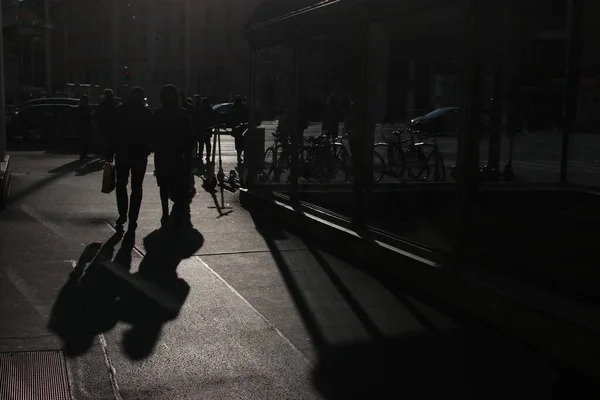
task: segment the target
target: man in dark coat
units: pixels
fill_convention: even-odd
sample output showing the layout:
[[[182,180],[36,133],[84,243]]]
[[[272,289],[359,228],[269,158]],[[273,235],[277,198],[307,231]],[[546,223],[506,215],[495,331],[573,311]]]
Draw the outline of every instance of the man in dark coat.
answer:
[[[154,151],[155,173],[160,192],[162,211],[161,223],[163,227],[167,223],[169,215],[169,197],[174,201],[174,212],[176,216],[176,221],[179,225],[185,220],[189,221],[190,214],[188,194],[190,190],[191,162],[193,150],[194,132],[188,112],[180,106],[177,90],[174,85],[167,85],[162,88],[160,95],[161,107],[154,111],[153,126],[153,137],[152,144]]]
[[[210,161],[211,153],[211,138],[213,133],[213,129],[216,123],[215,115],[209,99],[205,97],[201,100],[201,104],[197,104],[193,115],[193,121],[197,139],[199,146],[199,151],[198,151],[200,160],[202,160],[204,149],[206,149],[206,154],[205,158],[207,165]]]
[[[124,104],[116,107],[116,126],[109,140],[109,151],[108,158],[111,162],[114,156],[116,160],[116,193],[119,216],[117,226],[122,227],[129,216],[129,224],[128,231],[135,232],[143,195],[143,182],[147,166],[147,161],[150,151],[153,116],[151,110],[144,106],[144,90],[140,87],[133,87],[130,93],[130,99]],[[128,199],[127,186],[131,172],[131,198]]]
[[[230,109],[228,116],[228,124],[232,131],[232,135],[235,141],[235,147],[237,154],[238,165],[242,163],[242,154],[244,147],[244,133],[246,129],[249,118],[249,111],[247,106],[243,104],[241,96],[236,96],[236,97]]]

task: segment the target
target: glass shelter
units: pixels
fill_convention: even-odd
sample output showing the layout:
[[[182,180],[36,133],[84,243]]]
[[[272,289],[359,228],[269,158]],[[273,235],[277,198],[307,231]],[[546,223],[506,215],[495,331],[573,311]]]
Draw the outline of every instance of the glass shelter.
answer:
[[[521,280],[547,291],[598,298],[590,265],[591,252],[600,237],[597,223],[600,213],[597,190],[600,185],[600,86],[599,57],[593,48],[600,38],[593,25],[600,8],[594,1],[392,0],[293,0],[287,1],[262,1],[243,32],[252,48],[250,107],[253,121],[247,153],[247,185],[250,193],[277,198],[307,212],[315,211],[351,226],[381,232],[397,241],[426,248],[458,268],[477,268]]]

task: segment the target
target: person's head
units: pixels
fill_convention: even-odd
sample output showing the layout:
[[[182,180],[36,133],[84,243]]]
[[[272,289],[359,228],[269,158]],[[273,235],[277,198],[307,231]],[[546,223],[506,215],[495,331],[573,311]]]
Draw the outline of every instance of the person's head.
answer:
[[[88,106],[89,104],[89,97],[85,94],[84,94],[80,96],[79,102],[79,106]]]
[[[106,88],[103,93],[106,100],[110,100],[114,99],[114,94],[112,90],[113,89]]]
[[[193,98],[189,97],[191,98],[187,98],[186,103],[186,104],[188,107],[192,107],[193,108],[195,104],[194,105],[194,101]]]
[[[211,103],[210,98],[206,97],[203,97],[202,100],[202,106],[206,108],[211,107]]]
[[[348,109],[350,111],[355,111],[356,109],[356,103],[354,102],[350,102]]]
[[[165,107],[178,107],[180,103],[180,98],[176,87],[171,84],[166,84],[161,90],[159,95],[160,103]]]
[[[145,94],[144,89],[141,87],[137,86],[133,88],[132,88],[130,92],[130,102],[134,103],[135,104],[142,105],[144,104]]]
[[[194,102],[195,106],[200,106],[202,103],[202,99],[203,99],[201,95],[197,94],[196,93],[193,97]]]
[[[233,105],[240,106],[238,105],[242,105],[242,100],[241,96],[237,95],[234,100]]]
[[[187,96],[186,95],[185,91],[181,90],[177,93],[179,93],[180,104],[182,105],[185,104]]]
[[[248,100],[247,97],[244,97],[242,101],[243,104],[248,104]]]

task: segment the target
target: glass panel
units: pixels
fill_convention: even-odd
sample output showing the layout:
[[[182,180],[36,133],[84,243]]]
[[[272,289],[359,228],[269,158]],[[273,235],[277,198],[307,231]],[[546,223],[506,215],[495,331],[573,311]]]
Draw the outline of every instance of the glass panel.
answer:
[[[558,36],[544,37],[535,24],[544,20],[545,16],[539,13],[539,1],[525,4],[497,5],[489,9],[480,19],[482,33],[486,38],[482,46],[481,58],[483,65],[481,81],[481,106],[480,166],[483,170],[482,180],[490,182],[507,181],[521,184],[538,183],[557,183],[559,176],[562,120],[564,100],[564,86],[566,55],[565,38]]]
[[[455,188],[452,170],[457,158],[457,136],[461,127],[462,70],[461,49],[463,41],[458,39],[461,16],[453,7],[439,11],[435,10],[419,15],[409,15],[380,24],[372,24],[369,28],[368,47],[368,68],[366,85],[369,103],[365,135],[372,135],[365,152],[373,158],[373,180],[368,190],[367,221],[370,226],[384,230],[406,240],[419,243],[432,249],[451,252],[455,228]],[[443,13],[451,19],[443,31],[432,35],[429,27],[435,25]]]
[[[302,42],[300,53],[301,92],[300,97],[299,122],[300,137],[298,154],[299,174],[299,199],[317,206],[326,208],[338,214],[352,218],[355,208],[353,189],[353,172],[354,147],[360,133],[360,113],[361,107],[360,88],[361,80],[360,31],[356,29],[308,39]],[[291,130],[291,121],[280,120],[280,131]]]
[[[509,184],[501,172],[496,184],[481,184],[469,208],[467,257],[482,273],[499,275],[552,294],[579,299],[598,299],[595,284],[595,244],[599,238],[596,219],[599,214],[596,195],[570,190],[555,190],[555,185],[539,185],[539,183],[557,183],[559,179],[562,133],[565,105],[565,93],[567,54],[566,50],[567,38],[545,37],[530,23],[536,14],[518,5],[507,17],[516,22],[507,33],[509,44],[505,58],[488,54],[484,59],[486,76],[493,76],[491,98],[501,98],[499,103],[492,102],[492,111],[497,107],[504,114],[501,139],[505,150],[500,166],[504,168],[511,158],[515,176],[513,183]],[[589,88],[581,89],[581,97],[589,100],[586,106],[582,101],[579,116],[580,123],[571,136],[569,174],[571,181],[593,185],[598,179],[598,169],[593,163],[599,153],[594,148],[600,144],[593,132],[598,131],[592,116],[597,112],[585,113],[584,108],[594,107],[593,80]],[[493,118],[489,135],[485,133],[481,142],[490,144],[497,127]],[[481,154],[481,165],[485,165],[493,152],[488,157],[486,153]],[[500,48],[492,43],[492,47],[501,54]],[[492,180],[490,174],[481,176]],[[594,64],[588,71],[597,70]]]
[[[583,35],[581,45],[581,77],[578,90],[576,122],[569,143],[569,149],[567,179],[569,183],[586,186],[590,186],[596,189],[600,187],[600,64],[597,55],[597,39],[593,34],[597,21],[597,11],[584,14],[582,25]]]
[[[260,50],[257,55],[255,77],[255,116],[258,127],[255,137],[258,142],[250,146],[246,146],[247,151],[246,158],[249,163],[260,163],[261,167],[255,182],[255,188],[269,191],[274,189],[286,191],[289,186],[289,168],[285,168],[283,172],[278,175],[276,166],[280,163],[287,166],[290,160],[283,160],[283,145],[277,133],[278,119],[284,114],[285,110],[291,109],[293,96],[293,48],[279,46],[272,48]]]

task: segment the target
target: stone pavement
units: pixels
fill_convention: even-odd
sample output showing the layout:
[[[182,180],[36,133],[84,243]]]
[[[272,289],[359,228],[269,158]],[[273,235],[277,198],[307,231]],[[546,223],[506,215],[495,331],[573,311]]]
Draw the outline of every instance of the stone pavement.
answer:
[[[413,290],[371,272],[368,265],[354,265],[332,254],[307,238],[299,238],[269,217],[268,211],[251,213],[241,208],[235,194],[225,193],[229,214],[220,216],[211,197],[200,189],[192,205],[192,221],[196,231],[159,231],[159,198],[153,177],[148,173],[138,231],[130,248],[113,228],[116,208],[114,196],[100,193],[101,163],[93,163],[81,169],[75,157],[34,152],[13,153],[15,179],[11,201],[0,216],[0,352],[64,349],[72,392],[75,399],[233,399],[426,398],[455,394],[463,398],[552,398],[583,398],[590,387],[586,379],[545,357],[471,321]],[[81,273],[83,286],[74,284]]]

